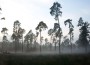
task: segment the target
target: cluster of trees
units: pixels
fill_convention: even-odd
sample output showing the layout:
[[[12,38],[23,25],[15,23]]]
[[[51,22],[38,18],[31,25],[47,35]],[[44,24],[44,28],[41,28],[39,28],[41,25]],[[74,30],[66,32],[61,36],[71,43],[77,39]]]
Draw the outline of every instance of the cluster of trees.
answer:
[[[56,21],[58,22],[54,23],[54,27],[53,28],[48,30],[48,34],[50,37],[50,41],[49,43],[48,38],[45,38],[45,43],[44,45],[42,44],[43,38],[41,34],[43,30],[45,30],[49,27],[42,21],[40,21],[38,25],[37,25],[35,29],[37,30],[36,34],[33,33],[31,29],[24,37],[23,34],[25,33],[25,29],[22,29],[20,25],[22,24],[18,21],[19,20],[14,21],[13,28],[13,33],[11,37],[11,39],[14,41],[10,43],[7,38],[7,36],[8,32],[7,34],[8,29],[6,28],[2,28],[1,34],[2,32],[3,34],[3,39],[1,47],[2,51],[5,51],[5,47],[4,49],[5,44],[11,44],[8,46],[13,46],[8,48],[11,49],[11,48],[15,50],[15,52],[16,52],[21,49],[22,49],[22,53],[26,48],[26,51],[30,51],[40,49],[40,53],[42,51],[42,47],[44,49],[50,48],[51,51],[53,46],[54,48],[55,46],[55,50],[56,50],[58,46],[59,54],[61,51],[61,47],[66,46],[70,46],[71,50],[72,53],[72,47],[75,45],[79,47],[84,47],[86,52],[87,52],[87,46],[89,46],[90,38],[90,31],[89,33],[90,27],[89,28],[90,24],[88,22],[84,22],[81,16],[78,22],[78,25],[76,26],[80,27],[79,32],[80,30],[79,38],[76,42],[76,44],[72,44],[73,39],[74,35],[74,27],[72,23],[72,19],[68,19],[64,21],[65,27],[68,23],[69,25],[69,33],[68,31],[69,38],[66,37],[68,36],[63,36],[63,35],[62,29],[60,25],[59,18],[59,16],[62,16],[62,13],[61,8],[62,8],[60,3],[56,2],[54,2],[52,7],[50,8],[50,12],[51,16],[54,16],[55,21]],[[40,43],[37,42],[38,35],[40,35]],[[5,20],[5,17],[4,17],[2,18],[1,19],[1,20]],[[62,37],[65,39],[62,41],[61,42]],[[1,11],[2,11],[1,7],[0,10]]]

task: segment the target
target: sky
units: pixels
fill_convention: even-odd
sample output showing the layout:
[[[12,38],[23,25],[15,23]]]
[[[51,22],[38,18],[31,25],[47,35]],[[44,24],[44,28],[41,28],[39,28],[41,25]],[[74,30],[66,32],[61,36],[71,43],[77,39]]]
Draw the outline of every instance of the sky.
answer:
[[[0,29],[1,31],[3,27],[9,28],[8,29],[8,39],[10,39],[10,37],[13,32],[13,25],[14,21],[19,20],[21,24],[21,27],[25,29],[26,31],[24,35],[27,33],[28,33],[28,31],[32,29],[33,32],[35,33],[36,30],[35,29],[39,22],[42,21],[46,23],[48,27],[48,29],[42,32],[42,36],[44,36],[44,38],[48,38],[48,36],[47,31],[51,28],[53,28],[55,22],[58,22],[56,21],[55,21],[53,16],[50,15],[50,8],[53,4],[53,3],[57,1],[58,2],[60,3],[62,7],[61,11],[63,12],[61,17],[59,17],[60,21],[60,24],[63,31],[63,35],[66,36],[68,34],[69,30],[68,25],[66,26],[65,27],[64,22],[65,20],[70,18],[71,20],[72,18],[72,23],[74,26],[74,39],[76,40],[78,39],[79,31],[79,27],[77,27],[78,21],[80,17],[82,17],[84,21],[88,21],[90,24],[90,0],[0,0],[0,7],[2,8],[2,12],[1,13],[3,14],[0,14],[0,17],[4,17],[7,19],[5,20],[0,20]],[[1,42],[3,36],[0,32],[0,40]]]

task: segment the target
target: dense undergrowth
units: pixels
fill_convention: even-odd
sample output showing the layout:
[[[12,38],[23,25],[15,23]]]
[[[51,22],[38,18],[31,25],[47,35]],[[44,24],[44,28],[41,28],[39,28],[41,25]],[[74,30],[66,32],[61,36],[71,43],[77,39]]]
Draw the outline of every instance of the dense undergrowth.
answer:
[[[0,54],[0,65],[90,65],[90,55],[88,54],[78,54],[80,55],[76,54],[72,55],[71,54],[57,55],[23,55],[9,54]]]

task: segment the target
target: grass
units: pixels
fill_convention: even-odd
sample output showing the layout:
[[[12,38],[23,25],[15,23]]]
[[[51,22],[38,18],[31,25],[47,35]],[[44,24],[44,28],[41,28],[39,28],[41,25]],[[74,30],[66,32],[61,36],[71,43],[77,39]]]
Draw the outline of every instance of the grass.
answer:
[[[78,54],[80,55],[76,54],[72,54],[74,55],[69,54],[57,55],[59,54],[55,55],[22,55],[18,54],[20,55],[14,54],[0,54],[0,65],[90,65],[90,55],[88,54]]]

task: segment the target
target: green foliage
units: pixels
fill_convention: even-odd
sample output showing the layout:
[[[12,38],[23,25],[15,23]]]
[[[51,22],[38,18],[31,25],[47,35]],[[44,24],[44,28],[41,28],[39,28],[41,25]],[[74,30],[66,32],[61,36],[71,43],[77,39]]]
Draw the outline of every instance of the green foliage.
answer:
[[[69,26],[69,34],[73,33],[73,30],[74,26],[73,26],[71,21],[73,20],[70,19],[66,19],[68,20],[64,21],[65,26],[66,26],[68,22]]]
[[[13,33],[11,37],[13,39],[21,39],[23,35],[25,32],[25,30],[20,27],[20,23],[21,24],[17,19],[14,23],[13,29]]]
[[[8,29],[5,27],[6,28],[2,28],[1,33],[5,34],[3,36],[3,42],[6,42],[7,40],[7,36],[5,36],[9,33],[7,33]]]
[[[40,30],[44,29],[43,30],[47,28],[48,28],[46,24],[42,21],[41,21],[36,28],[36,30],[42,31]]]
[[[58,20],[58,17],[62,15],[62,11],[60,11],[60,8],[63,8],[60,6],[62,5],[57,2],[54,2],[52,7],[49,9],[51,10],[50,13],[52,16],[55,16],[55,20]]]
[[[24,42],[26,42],[30,41],[32,44],[34,37],[34,35],[31,29],[26,35],[24,38],[25,38]]]
[[[5,27],[6,28],[2,28],[1,33],[6,34],[7,34],[8,29]]]
[[[53,29],[49,29],[48,31],[48,35],[52,35],[53,33]]]
[[[58,23],[54,23],[54,28],[53,33],[54,33],[56,37],[61,37],[62,35],[62,30],[59,25]]]
[[[80,27],[79,31],[80,29],[79,42],[79,46],[83,46],[86,47],[89,43],[88,39],[87,39],[89,35],[89,29],[88,29],[90,25],[88,22],[83,22],[82,18],[81,16],[78,22],[78,26]]]
[[[73,20],[70,19],[66,19],[68,20],[64,21],[65,26],[66,26],[68,22],[69,26],[69,33],[67,34],[71,35],[71,39],[73,39],[74,34],[73,36],[74,27],[71,21]]]

